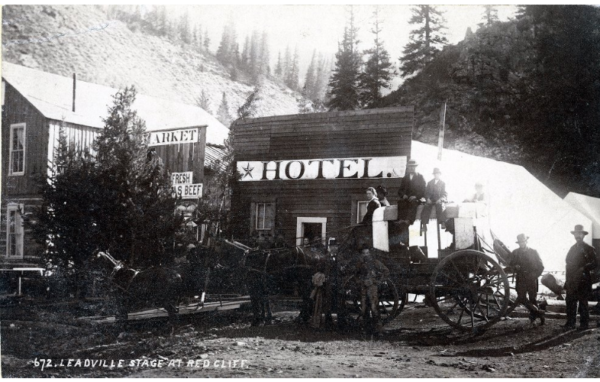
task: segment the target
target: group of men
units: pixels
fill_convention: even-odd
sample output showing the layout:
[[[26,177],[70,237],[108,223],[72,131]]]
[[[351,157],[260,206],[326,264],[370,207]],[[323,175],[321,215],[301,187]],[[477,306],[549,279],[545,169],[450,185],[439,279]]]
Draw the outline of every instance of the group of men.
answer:
[[[566,300],[567,321],[562,327],[566,330],[576,329],[576,318],[578,311],[580,316],[580,325],[577,330],[584,330],[589,328],[589,315],[588,300],[592,292],[593,273],[599,265],[596,253],[593,247],[582,241],[588,232],[584,230],[582,225],[576,225],[571,233],[574,237],[576,242],[569,250],[566,259],[566,280],[564,286],[567,295]],[[510,262],[510,266],[517,276],[516,284],[517,296],[516,304],[522,303],[530,312],[530,318],[532,322],[539,318],[544,325],[544,312],[538,308],[536,299],[538,288],[538,279],[543,271],[544,267],[540,257],[536,250],[528,247],[528,237],[521,233],[517,238],[518,248],[512,252],[512,258]]]
[[[566,281],[564,287],[567,294],[566,300],[567,322],[562,326],[567,330],[575,329],[577,312],[580,316],[580,326],[576,329],[583,330],[589,328],[589,318],[588,299],[592,292],[592,274],[599,265],[594,248],[583,241],[588,232],[584,230],[582,225],[576,225],[572,233],[576,242],[570,249],[566,257]],[[422,229],[425,230],[434,207],[438,223],[445,227],[444,205],[447,201],[446,185],[441,179],[441,172],[439,168],[433,170],[434,179],[426,183],[424,177],[416,171],[418,163],[414,160],[410,160],[407,165],[407,173],[403,179],[398,193],[400,197],[398,215],[398,219],[409,225],[414,224],[419,204],[425,204],[421,214]],[[523,304],[530,312],[530,319],[532,323],[538,318],[543,326],[545,322],[545,312],[539,308],[537,303],[538,279],[545,268],[537,251],[528,246],[528,237],[523,233],[516,237],[519,247],[512,252],[509,268],[516,274],[516,284],[517,298],[514,304]],[[389,275],[389,270],[372,256],[367,245],[361,245],[362,256],[359,269],[362,290],[361,299],[362,315],[367,314],[367,308],[371,309],[377,332],[381,330],[379,321],[377,288]],[[387,190],[381,186],[376,189],[368,188],[367,195],[369,202],[363,223],[368,224],[372,222],[373,211],[383,205],[390,205],[386,198]],[[482,184],[476,183],[476,193],[464,202],[486,202]]]

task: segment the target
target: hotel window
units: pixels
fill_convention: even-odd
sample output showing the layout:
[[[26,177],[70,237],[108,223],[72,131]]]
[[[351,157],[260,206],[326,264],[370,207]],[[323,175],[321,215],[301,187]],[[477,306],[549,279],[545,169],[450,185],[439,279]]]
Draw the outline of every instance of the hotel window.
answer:
[[[14,175],[23,175],[25,171],[25,124],[23,123],[10,125],[10,137],[9,146],[10,150],[9,155],[9,174]]]
[[[358,201],[357,204],[357,214],[356,212],[357,219],[356,223],[361,223],[367,211],[367,208],[369,201]]]
[[[21,213],[23,209],[23,205],[13,204],[9,204],[7,207],[7,256],[10,258],[23,258],[23,243],[24,229],[22,224]]]
[[[275,203],[256,203],[255,220],[255,228],[257,231],[266,230],[272,230],[274,225],[275,211]]]

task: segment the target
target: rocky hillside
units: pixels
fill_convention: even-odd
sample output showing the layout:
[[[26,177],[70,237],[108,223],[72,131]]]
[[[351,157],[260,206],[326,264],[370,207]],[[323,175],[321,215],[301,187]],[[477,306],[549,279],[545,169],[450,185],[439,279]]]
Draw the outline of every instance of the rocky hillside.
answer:
[[[34,6],[13,5],[3,7],[2,60],[66,76],[76,72],[81,80],[114,87],[121,87],[134,84],[141,93],[195,105],[203,90],[209,99],[209,111],[215,116],[225,91],[231,117],[236,117],[238,108],[254,90],[254,86],[241,80],[233,81],[228,71],[210,54],[176,45],[163,38],[132,31],[120,20],[107,20],[106,13],[98,6],[71,5],[67,6],[50,5]],[[261,90],[260,100],[256,106],[256,116],[262,116],[297,113],[301,96],[283,85],[266,79]]]

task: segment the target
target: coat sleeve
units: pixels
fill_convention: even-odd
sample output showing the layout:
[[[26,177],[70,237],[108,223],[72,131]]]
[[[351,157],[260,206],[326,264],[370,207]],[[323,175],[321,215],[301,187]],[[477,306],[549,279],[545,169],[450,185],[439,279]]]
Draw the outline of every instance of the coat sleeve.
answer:
[[[428,199],[432,199],[434,196],[434,186],[432,181],[431,181],[426,184],[425,193],[425,197]]]
[[[445,203],[447,202],[447,194],[445,186],[445,182],[441,181],[441,185],[440,190],[441,188],[440,196],[439,200]]]
[[[584,271],[586,271],[590,272],[594,270],[598,267],[598,261],[595,249],[592,247],[588,247],[585,258],[586,258],[586,263],[584,266]]]
[[[532,250],[532,257],[534,269],[532,270],[535,276],[538,277],[543,273],[544,267],[543,263],[539,254],[536,250]]]
[[[398,191],[398,193],[399,197],[403,198],[405,196],[410,196],[407,194],[408,190],[408,182],[407,180],[409,176],[410,175],[406,174],[405,175],[402,179],[400,187]]]

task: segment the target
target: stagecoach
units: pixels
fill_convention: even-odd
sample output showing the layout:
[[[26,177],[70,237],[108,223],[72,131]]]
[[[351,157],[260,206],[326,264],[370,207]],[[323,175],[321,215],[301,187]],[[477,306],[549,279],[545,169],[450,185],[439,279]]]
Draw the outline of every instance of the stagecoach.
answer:
[[[388,323],[401,312],[409,295],[424,295],[426,303],[430,304],[444,321],[454,328],[466,331],[478,331],[489,327],[508,314],[514,307],[510,303],[511,291],[509,277],[500,264],[506,264],[507,249],[495,237],[492,243],[486,243],[481,234],[485,226],[485,206],[477,203],[463,203],[448,206],[446,210],[447,228],[443,230],[438,223],[434,223],[435,229],[422,230],[419,219],[411,226],[398,218],[398,205],[381,207],[374,212],[372,226],[355,227],[339,246],[339,259],[355,256],[359,245],[366,240],[372,240],[375,256],[389,268],[391,277],[379,287],[381,319]],[[344,283],[346,305],[358,313],[360,306],[360,291],[356,277],[349,275]],[[434,210],[431,221],[436,222]],[[420,216],[422,205],[416,215]]]

